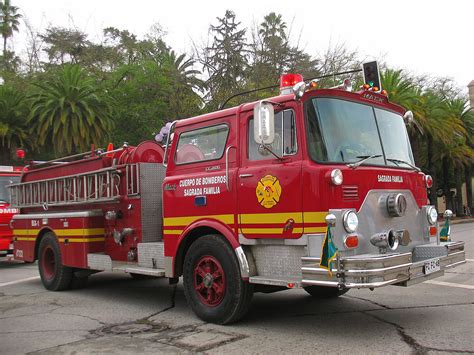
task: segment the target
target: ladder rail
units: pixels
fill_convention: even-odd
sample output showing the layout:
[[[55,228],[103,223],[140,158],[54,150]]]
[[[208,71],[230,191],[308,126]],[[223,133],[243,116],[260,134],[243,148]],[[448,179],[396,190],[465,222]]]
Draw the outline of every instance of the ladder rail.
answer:
[[[131,196],[140,194],[139,175],[139,165],[136,163],[118,167],[104,168],[90,172],[25,182],[9,185],[12,205],[19,208],[36,207],[42,207],[46,210],[50,206],[60,206],[115,201],[119,199],[121,195],[121,189],[123,189],[123,195]],[[121,186],[122,182],[121,175],[125,174],[125,186]]]

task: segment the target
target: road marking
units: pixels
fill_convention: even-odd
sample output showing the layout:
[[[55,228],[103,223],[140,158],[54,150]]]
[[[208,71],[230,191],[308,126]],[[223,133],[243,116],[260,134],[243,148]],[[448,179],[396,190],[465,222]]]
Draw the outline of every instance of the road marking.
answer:
[[[40,276],[34,276],[36,277],[31,277],[23,279],[12,281],[10,282],[0,283],[0,287],[2,287],[12,285],[29,281],[36,280],[40,278]]]
[[[474,259],[464,259],[469,262],[474,262]]]
[[[454,287],[467,289],[474,290],[474,285],[468,285],[455,283],[439,281],[432,280],[425,281],[425,283],[426,283],[443,286]]]

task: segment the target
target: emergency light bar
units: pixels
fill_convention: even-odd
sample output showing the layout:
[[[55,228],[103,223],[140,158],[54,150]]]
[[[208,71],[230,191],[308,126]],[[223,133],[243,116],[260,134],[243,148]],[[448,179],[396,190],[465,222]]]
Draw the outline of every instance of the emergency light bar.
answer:
[[[300,82],[304,82],[303,76],[300,74],[287,73],[280,76],[280,94],[289,94],[293,93],[292,89],[294,85],[295,85]]]

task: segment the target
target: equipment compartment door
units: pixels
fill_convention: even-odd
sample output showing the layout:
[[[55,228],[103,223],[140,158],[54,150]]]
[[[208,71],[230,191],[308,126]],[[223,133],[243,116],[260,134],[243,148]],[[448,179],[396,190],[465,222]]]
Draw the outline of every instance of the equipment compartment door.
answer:
[[[269,147],[275,155],[256,144],[253,137],[253,117],[252,113],[243,118],[241,134],[241,147],[246,147],[242,152],[241,165],[238,176],[238,188],[239,232],[246,238],[299,238],[302,234],[303,228],[302,207],[301,149],[297,143],[301,142],[300,133],[297,127],[296,108],[288,108],[275,113],[275,142]]]

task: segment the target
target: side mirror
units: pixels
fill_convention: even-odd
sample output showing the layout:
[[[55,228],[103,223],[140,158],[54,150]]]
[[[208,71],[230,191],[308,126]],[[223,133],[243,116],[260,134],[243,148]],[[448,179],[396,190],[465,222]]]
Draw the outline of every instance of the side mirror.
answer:
[[[410,111],[406,111],[403,117],[404,120],[406,125],[409,126],[413,123],[413,119],[414,120],[412,111],[408,110]]]
[[[257,144],[272,144],[274,140],[275,136],[274,123],[274,111],[272,103],[261,101],[255,105],[254,110],[254,139]]]

